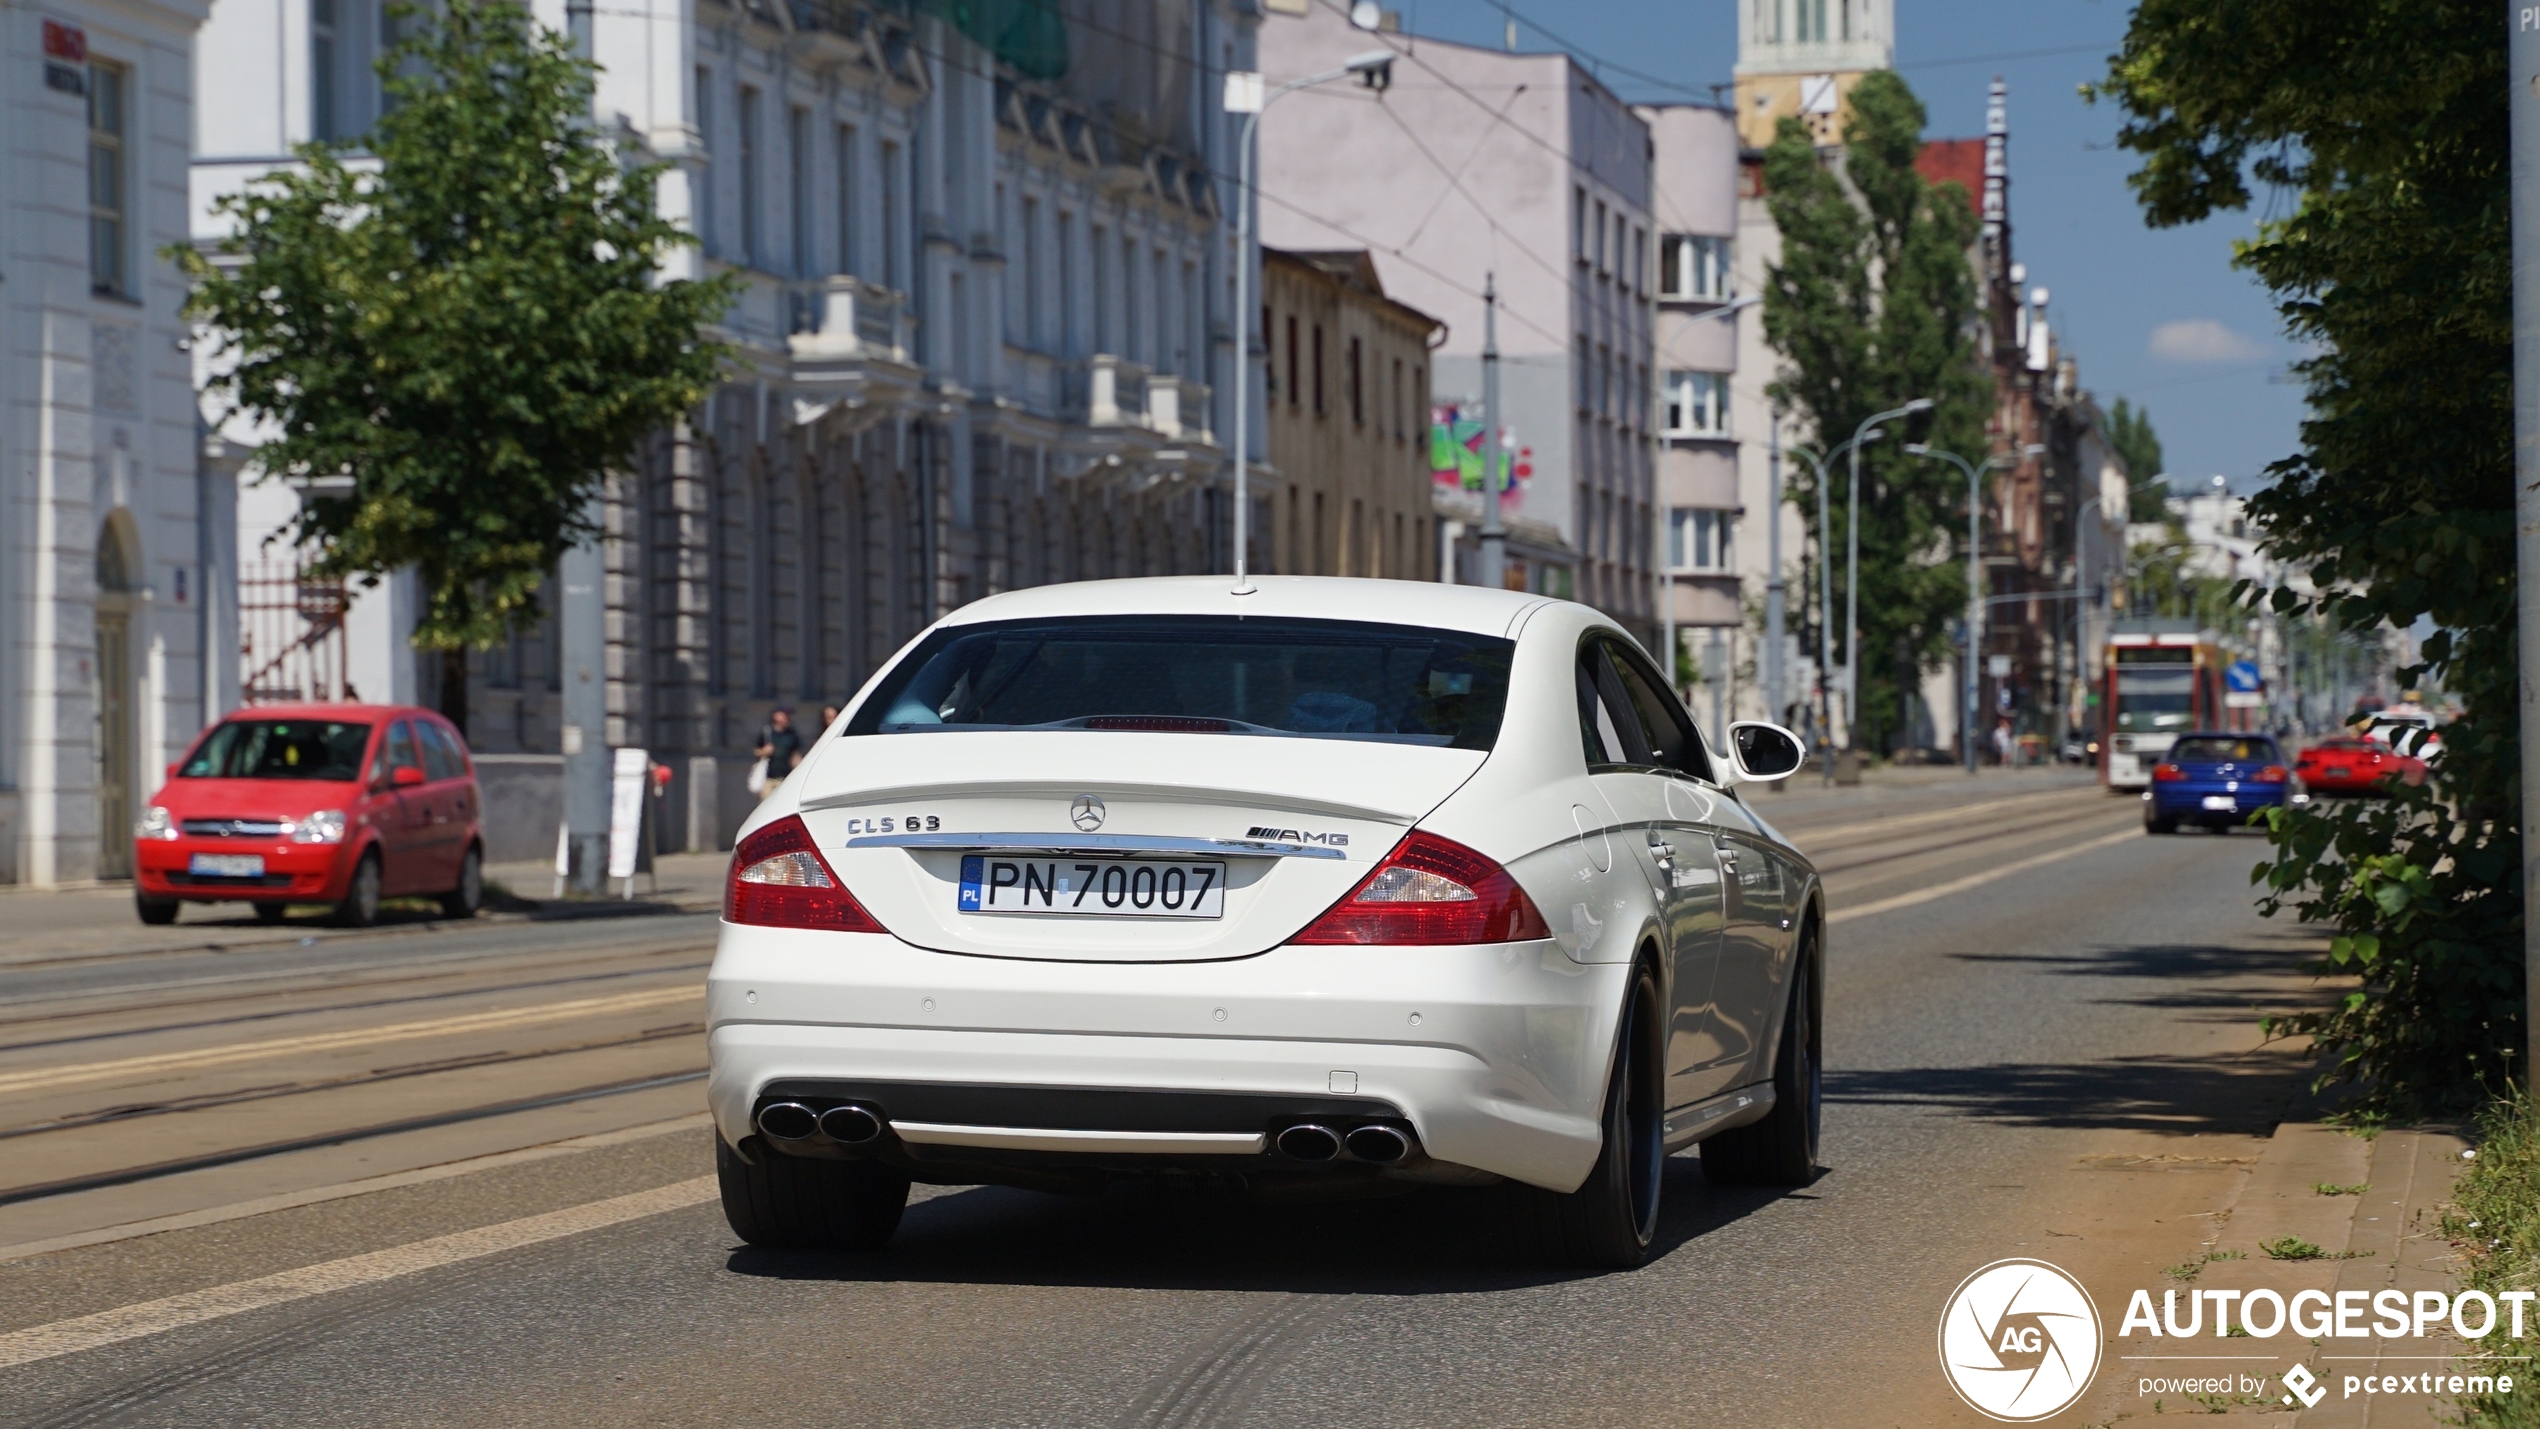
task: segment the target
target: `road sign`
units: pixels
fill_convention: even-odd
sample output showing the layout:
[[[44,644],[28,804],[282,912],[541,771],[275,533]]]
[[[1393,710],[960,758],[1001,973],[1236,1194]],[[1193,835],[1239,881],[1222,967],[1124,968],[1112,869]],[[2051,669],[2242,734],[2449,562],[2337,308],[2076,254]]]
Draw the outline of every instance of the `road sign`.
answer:
[[[2226,684],[2228,691],[2235,693],[2259,693],[2265,689],[2264,679],[2257,663],[2251,660],[2239,660],[2231,663],[2226,670]]]

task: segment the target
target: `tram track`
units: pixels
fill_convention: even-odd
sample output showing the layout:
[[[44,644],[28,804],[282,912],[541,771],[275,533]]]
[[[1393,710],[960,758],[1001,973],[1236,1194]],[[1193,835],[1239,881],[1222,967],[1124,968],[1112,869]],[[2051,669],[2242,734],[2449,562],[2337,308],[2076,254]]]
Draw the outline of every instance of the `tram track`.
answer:
[[[465,998],[520,993],[630,978],[704,971],[709,961],[694,961],[668,965],[654,965],[567,976],[450,989],[396,997],[272,1009],[223,1017],[80,1033],[12,1043],[0,1043],[0,1054],[60,1047],[119,1038],[148,1036],[265,1022],[294,1017],[314,1017]],[[140,1008],[114,1008],[77,1016],[125,1015],[199,1003],[160,1003]],[[0,1028],[32,1022],[61,1020],[61,1013],[46,1017],[0,1018]],[[269,992],[237,994],[227,1000],[286,995]],[[390,979],[389,983],[429,979]],[[607,956],[579,961],[608,961]],[[455,971],[441,976],[463,976]]]

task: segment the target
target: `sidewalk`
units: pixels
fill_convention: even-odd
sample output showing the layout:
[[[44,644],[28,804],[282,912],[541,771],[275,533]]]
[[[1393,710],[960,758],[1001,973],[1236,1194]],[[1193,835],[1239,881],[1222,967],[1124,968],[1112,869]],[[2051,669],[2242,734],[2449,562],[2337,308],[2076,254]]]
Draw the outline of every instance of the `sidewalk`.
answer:
[[[728,852],[662,854],[656,858],[654,870],[635,875],[633,901],[623,898],[627,880],[608,880],[603,897],[586,901],[556,895],[557,879],[552,861],[515,862],[489,865],[483,869],[488,888],[486,905],[489,910],[541,918],[603,916],[665,908],[686,913],[719,910],[730,856]],[[509,897],[497,898],[497,885]]]

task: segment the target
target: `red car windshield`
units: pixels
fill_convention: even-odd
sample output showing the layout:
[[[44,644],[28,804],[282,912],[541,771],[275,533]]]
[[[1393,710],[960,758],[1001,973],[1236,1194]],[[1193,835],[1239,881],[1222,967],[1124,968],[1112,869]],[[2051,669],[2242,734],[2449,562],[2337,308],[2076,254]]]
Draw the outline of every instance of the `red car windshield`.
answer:
[[[358,780],[370,730],[369,724],[316,720],[245,719],[223,722],[200,743],[179,770],[179,778],[275,779],[346,782]]]

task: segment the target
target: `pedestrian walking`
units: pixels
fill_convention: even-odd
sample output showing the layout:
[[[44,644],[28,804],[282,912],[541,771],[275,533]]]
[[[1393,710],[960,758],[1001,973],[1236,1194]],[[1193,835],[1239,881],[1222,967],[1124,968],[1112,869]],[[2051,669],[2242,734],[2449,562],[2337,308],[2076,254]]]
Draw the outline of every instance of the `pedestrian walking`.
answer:
[[[757,761],[748,777],[747,786],[752,795],[763,796],[778,785],[800,761],[805,746],[800,733],[792,727],[790,708],[780,707],[771,712],[768,724],[760,730],[752,752]]]

